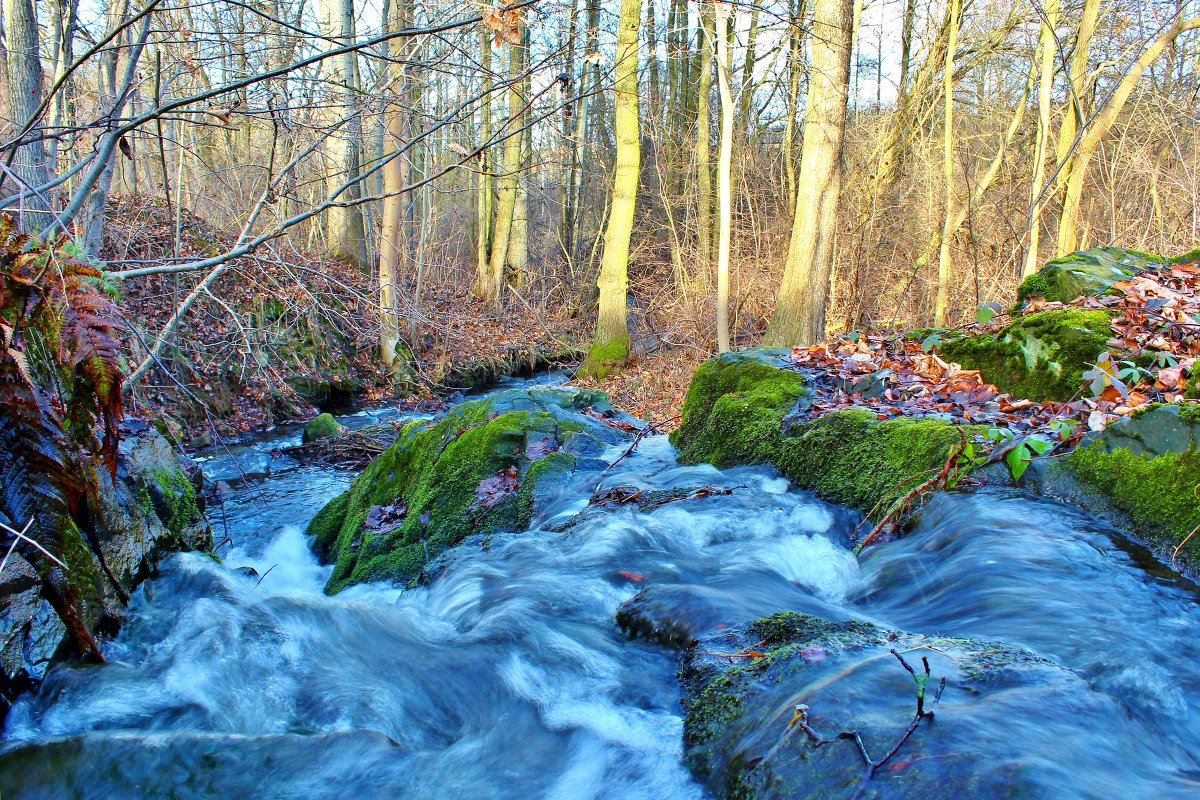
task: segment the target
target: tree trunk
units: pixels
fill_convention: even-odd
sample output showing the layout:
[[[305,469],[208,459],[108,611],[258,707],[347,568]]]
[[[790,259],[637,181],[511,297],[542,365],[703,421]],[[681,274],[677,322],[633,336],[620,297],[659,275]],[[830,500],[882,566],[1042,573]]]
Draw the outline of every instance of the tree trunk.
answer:
[[[1042,22],[1039,38],[1040,68],[1038,103],[1037,138],[1034,159],[1028,227],[1028,245],[1025,255],[1022,274],[1027,277],[1038,270],[1039,260],[1038,256],[1041,221],[1041,197],[1046,155],[1049,141],[1051,94],[1055,69],[1055,31],[1058,19],[1058,0],[1047,0],[1045,7],[1046,18]]]
[[[729,2],[719,2],[716,7],[717,65],[721,113],[720,142],[718,161],[718,214],[719,228],[717,256],[716,328],[718,348],[719,352],[728,352],[731,348],[729,328],[729,274],[732,202],[731,167],[734,120],[734,107],[730,85],[729,64],[729,46],[731,13]],[[752,63],[748,57],[747,68]]]
[[[709,279],[711,246],[713,241],[712,230],[712,179],[710,163],[710,99],[712,83],[712,62],[714,23],[713,0],[701,0],[700,11],[700,29],[698,33],[696,60],[698,73],[695,155],[697,186],[697,240],[699,256],[699,274],[706,283]]]
[[[398,309],[398,292],[404,245],[403,214],[404,196],[396,194],[405,184],[404,156],[398,152],[405,144],[407,110],[404,106],[408,76],[406,66],[402,61],[404,44],[399,40],[389,45],[388,82],[390,98],[384,109],[386,130],[385,158],[390,157],[383,169],[383,195],[379,258],[380,354],[384,365],[390,369],[397,366],[400,332]],[[408,25],[407,4],[404,0],[391,0],[385,22],[388,31],[401,30]]]
[[[505,141],[490,256],[489,281],[483,297],[498,309],[501,303],[505,268],[508,257],[517,200],[518,182],[523,153],[521,125],[523,104],[519,78],[524,62],[521,45],[509,44],[509,65],[508,116],[504,131],[508,137]],[[523,38],[524,24],[523,19],[521,25]]]
[[[476,293],[483,297],[489,297],[490,274],[489,261],[489,244],[492,234],[492,220],[493,180],[489,155],[490,148],[485,148],[479,153],[478,160],[476,219],[476,272],[475,285]],[[486,27],[481,27],[479,34],[481,61],[481,90],[480,127],[478,139],[481,147],[488,142],[492,134],[491,107],[491,93],[493,89],[491,47],[492,35]]]
[[[1061,167],[1055,182],[1055,193],[1059,194],[1070,184],[1076,161],[1069,154],[1077,134],[1086,121],[1086,109],[1084,103],[1091,82],[1088,77],[1088,62],[1090,46],[1099,17],[1100,0],[1085,0],[1083,11],[1077,31],[1070,66],[1070,93],[1068,99],[1068,106],[1059,130],[1057,146],[1057,162]],[[1056,249],[1056,256],[1064,255],[1075,249],[1077,241],[1074,234],[1079,222],[1076,216],[1079,207],[1076,203],[1071,214],[1064,213],[1060,215]],[[1063,250],[1064,245],[1070,245],[1070,249]]]
[[[627,317],[627,295],[629,248],[637,195],[640,166],[640,140],[638,110],[638,30],[641,18],[640,0],[621,0],[615,66],[615,119],[616,151],[611,208],[605,233],[604,250],[597,285],[599,292],[599,312],[595,341],[581,370],[583,374],[601,378],[624,365],[628,358],[630,345]]]
[[[326,139],[325,145],[328,161],[325,185],[327,196],[342,201],[353,201],[361,197],[361,187],[356,183],[339,192],[340,187],[360,175],[360,153],[361,123],[358,113],[356,54],[351,52],[324,60],[328,108],[325,112],[326,124],[332,128],[346,116],[351,117]],[[343,207],[332,207],[326,212],[328,245],[332,256],[365,268],[368,262],[365,228],[361,208],[355,204]],[[353,0],[322,0],[322,33],[329,38],[328,49],[332,50],[353,43],[355,36]]]
[[[942,85],[944,107],[943,156],[943,176],[945,191],[943,226],[939,252],[939,266],[934,315],[934,327],[945,326],[948,311],[951,270],[951,259],[950,246],[952,239],[952,222],[954,202],[953,116],[954,88],[954,63],[959,31],[962,21],[962,0],[950,0],[950,27]]]
[[[767,343],[782,346],[812,343],[824,337],[826,307],[834,258],[833,245],[837,221],[841,180],[840,162],[848,96],[854,8],[854,0],[817,0],[812,28],[812,50],[807,114],[804,126],[801,165],[790,246],[773,316],[764,338]]]
[[[1100,112],[1084,132],[1073,155],[1072,171],[1067,184],[1067,191],[1063,201],[1063,217],[1072,220],[1078,220],[1084,182],[1090,160],[1122,110],[1146,69],[1155,61],[1166,47],[1183,33],[1200,27],[1200,17],[1185,20],[1179,19],[1169,28],[1164,31],[1149,45],[1117,85]],[[1078,247],[1078,229],[1074,223],[1060,228],[1059,250],[1070,252]]]
[[[21,131],[34,116],[42,100],[43,86],[43,74],[39,50],[39,35],[36,16],[32,0],[3,0],[8,81],[8,104],[16,131]],[[48,182],[50,173],[44,141],[40,137],[42,130],[40,125],[34,125],[17,149],[11,168],[23,185],[14,188],[21,190],[41,186]],[[25,230],[38,231],[49,223],[48,206],[40,198],[32,197],[24,202],[23,208],[27,215],[21,222]]]

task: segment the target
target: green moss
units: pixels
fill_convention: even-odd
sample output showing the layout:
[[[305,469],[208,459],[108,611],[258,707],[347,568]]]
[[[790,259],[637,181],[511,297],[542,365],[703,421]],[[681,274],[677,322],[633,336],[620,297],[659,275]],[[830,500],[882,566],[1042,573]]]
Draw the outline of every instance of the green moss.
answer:
[[[168,530],[177,535],[200,517],[195,487],[184,471],[177,469],[156,468],[152,473],[152,477],[157,485],[160,504],[157,508],[160,517]]]
[[[1194,446],[1183,452],[1162,454],[1155,457],[1136,455],[1124,448],[1107,449],[1101,442],[1075,449],[1066,459],[1075,478],[1084,486],[1101,494],[1110,505],[1128,517],[1134,531],[1154,543],[1173,548],[1200,524],[1200,454]],[[1195,563],[1200,556],[1200,536],[1196,536],[1185,547],[1186,560]]]
[[[594,343],[590,349],[579,371],[581,375],[600,380],[624,367],[629,355],[629,341],[628,336],[616,339]]]
[[[808,397],[800,373],[772,364],[771,354],[757,353],[726,354],[703,363],[695,373],[685,403],[682,424],[672,437],[682,463],[708,462],[720,467],[754,463],[770,463],[800,487],[811,490],[826,499],[870,511],[878,502],[899,496],[945,463],[951,449],[966,437],[982,433],[982,428],[954,425],[938,419],[899,418],[880,422],[873,413],[860,409],[840,410],[813,421],[788,424],[785,417]]]
[[[680,428],[672,434],[671,439],[684,463],[710,462],[720,467],[763,460],[759,455],[760,443],[779,438],[783,418],[808,396],[802,374],[784,367],[781,358],[786,351],[757,350],[723,354],[700,364],[693,376],[684,403]]]
[[[764,457],[800,486],[812,490],[825,499],[868,510],[881,502],[885,505],[925,480],[949,458],[952,448],[968,437],[984,434],[981,427],[955,425],[939,419],[903,418],[879,421],[872,412],[852,409],[831,413],[817,420],[792,427],[788,436],[763,452]]]
[[[947,342],[938,348],[940,357],[980,371],[986,381],[1015,396],[1039,401],[1048,400],[1067,401],[1083,387],[1083,374],[1107,348],[1107,341],[1112,335],[1110,324],[1113,315],[1110,311],[1065,309],[1041,312],[1025,315],[997,333],[962,338]]]
[[[575,455],[555,449],[567,433],[579,438],[588,423],[609,430],[600,422],[576,413],[584,408],[608,409],[607,397],[599,392],[535,389],[506,393],[456,406],[440,422],[407,425],[397,442],[376,458],[343,495],[333,500],[315,516],[308,528],[322,557],[336,563],[327,588],[332,593],[352,583],[376,580],[408,581],[417,576],[434,557],[474,533],[504,530],[522,530],[529,525],[539,496],[576,467]],[[403,519],[389,529],[373,530],[362,527],[371,506],[396,504],[406,509]],[[517,472],[515,491],[491,493],[485,503],[479,496],[480,485],[511,469]],[[535,444],[549,442],[544,449]]]
[[[307,443],[341,434],[345,430],[330,413],[322,413],[305,424],[302,436],[302,442]]]

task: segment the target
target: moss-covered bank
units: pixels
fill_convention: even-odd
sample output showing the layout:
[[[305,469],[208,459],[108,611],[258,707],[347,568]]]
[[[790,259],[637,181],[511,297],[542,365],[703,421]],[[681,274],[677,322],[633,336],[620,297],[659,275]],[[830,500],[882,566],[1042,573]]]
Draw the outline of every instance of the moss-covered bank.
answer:
[[[1161,553],[1171,555],[1200,525],[1200,405],[1162,405],[1112,424],[1105,432],[1089,437],[1082,445],[1050,467],[1049,492],[1059,488],[1066,498],[1112,518]],[[1179,554],[1181,561],[1192,568],[1200,566],[1200,532],[1185,543]],[[1062,477],[1076,482],[1083,492],[1061,482]]]
[[[695,373],[685,403],[680,427],[671,437],[683,463],[708,462],[720,467],[754,463],[772,464],[796,484],[828,500],[867,510],[880,501],[902,493],[944,464],[952,448],[966,437],[982,432],[976,427],[955,425],[939,419],[902,418],[880,421],[873,412],[857,409],[834,412],[814,421],[798,422],[792,415],[808,400],[802,374],[785,367],[786,351],[758,349],[724,354],[702,364]]]
[[[354,583],[376,580],[407,581],[415,579],[434,557],[475,533],[524,530],[539,505],[569,473],[603,464],[595,460],[608,446],[629,438],[593,415],[613,414],[604,393],[584,390],[535,388],[505,391],[453,407],[441,421],[411,423],[392,446],[372,462],[345,493],[331,501],[314,518],[308,528],[320,556],[336,564],[326,589],[332,593]]]
[[[953,338],[938,347],[938,354],[944,359],[981,372],[984,380],[1017,397],[1040,401],[1049,400],[1065,401],[1076,395],[1084,384],[1082,375],[1107,348],[1107,342],[1112,336],[1110,325],[1114,313],[1106,310],[1062,309],[1023,315],[997,333]]]

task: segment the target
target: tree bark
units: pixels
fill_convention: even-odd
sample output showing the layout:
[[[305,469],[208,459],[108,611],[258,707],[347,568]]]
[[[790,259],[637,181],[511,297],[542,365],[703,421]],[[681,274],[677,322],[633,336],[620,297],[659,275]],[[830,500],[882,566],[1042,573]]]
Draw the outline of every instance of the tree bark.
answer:
[[[328,161],[326,181],[327,196],[335,194],[342,185],[358,177],[360,173],[360,153],[361,123],[357,110],[359,103],[355,52],[350,52],[324,60],[327,96],[326,123],[332,128],[346,116],[351,116],[337,131],[329,134],[325,143]],[[364,221],[360,206],[330,207],[326,213],[328,245],[331,255],[363,268],[367,267],[368,255]],[[329,38],[328,48],[332,50],[353,43],[355,36],[353,0],[322,0],[322,33]],[[355,200],[361,196],[361,188],[354,183],[337,197],[342,200]]]
[[[33,118],[41,102],[43,93],[43,73],[40,57],[38,24],[32,0],[3,0],[8,80],[7,84],[8,106],[12,115],[14,128],[19,132]],[[23,184],[18,189],[41,186],[48,182],[50,173],[44,141],[40,138],[42,131],[41,125],[35,125],[18,147],[12,165],[13,171]],[[47,204],[35,196],[23,204],[27,216],[21,220],[24,230],[37,231],[50,222]]]
[[[627,317],[627,295],[629,248],[636,203],[640,166],[640,138],[638,108],[638,30],[641,19],[641,0],[621,0],[615,66],[615,117],[616,151],[611,208],[605,235],[603,256],[597,283],[599,291],[599,313],[595,340],[581,369],[583,374],[601,378],[624,365],[628,358],[630,344]]]
[[[840,162],[848,96],[854,8],[854,0],[816,0],[812,30],[812,50],[807,114],[804,126],[801,165],[790,246],[773,316],[764,338],[768,344],[783,346],[812,343],[824,337],[825,314],[834,257],[833,246],[837,221],[841,181]]]
[[[1040,76],[1039,80],[1037,134],[1031,185],[1031,201],[1028,225],[1028,243],[1023,264],[1022,275],[1027,277],[1038,270],[1039,260],[1038,256],[1041,224],[1041,197],[1046,155],[1049,141],[1051,94],[1055,69],[1055,30],[1058,19],[1058,0],[1047,0],[1045,7],[1046,18],[1042,22],[1039,38]]]
[[[959,31],[962,23],[962,0],[950,0],[950,30],[947,45],[942,87],[944,107],[943,154],[943,178],[945,186],[943,226],[939,252],[939,265],[934,318],[935,327],[945,326],[948,311],[950,282],[952,266],[950,248],[953,233],[951,229],[954,203],[954,150],[953,117],[954,89],[954,63]]]
[[[731,168],[734,120],[734,105],[730,86],[729,63],[729,46],[731,13],[729,2],[719,1],[716,7],[717,65],[721,113],[720,142],[718,161],[718,221],[719,227],[717,256],[716,327],[718,350],[727,353],[731,348],[729,325],[729,284],[732,201]],[[748,57],[747,66],[751,64]]]

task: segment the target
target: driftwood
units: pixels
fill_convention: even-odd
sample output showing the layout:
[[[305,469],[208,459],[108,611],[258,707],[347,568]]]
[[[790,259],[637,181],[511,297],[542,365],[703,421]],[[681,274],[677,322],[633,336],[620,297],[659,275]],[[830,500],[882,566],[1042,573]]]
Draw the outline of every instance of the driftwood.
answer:
[[[323,438],[308,443],[282,448],[279,452],[307,463],[323,463],[346,467],[363,468],[395,441],[404,424],[397,422],[390,422],[385,424],[373,425]]]

